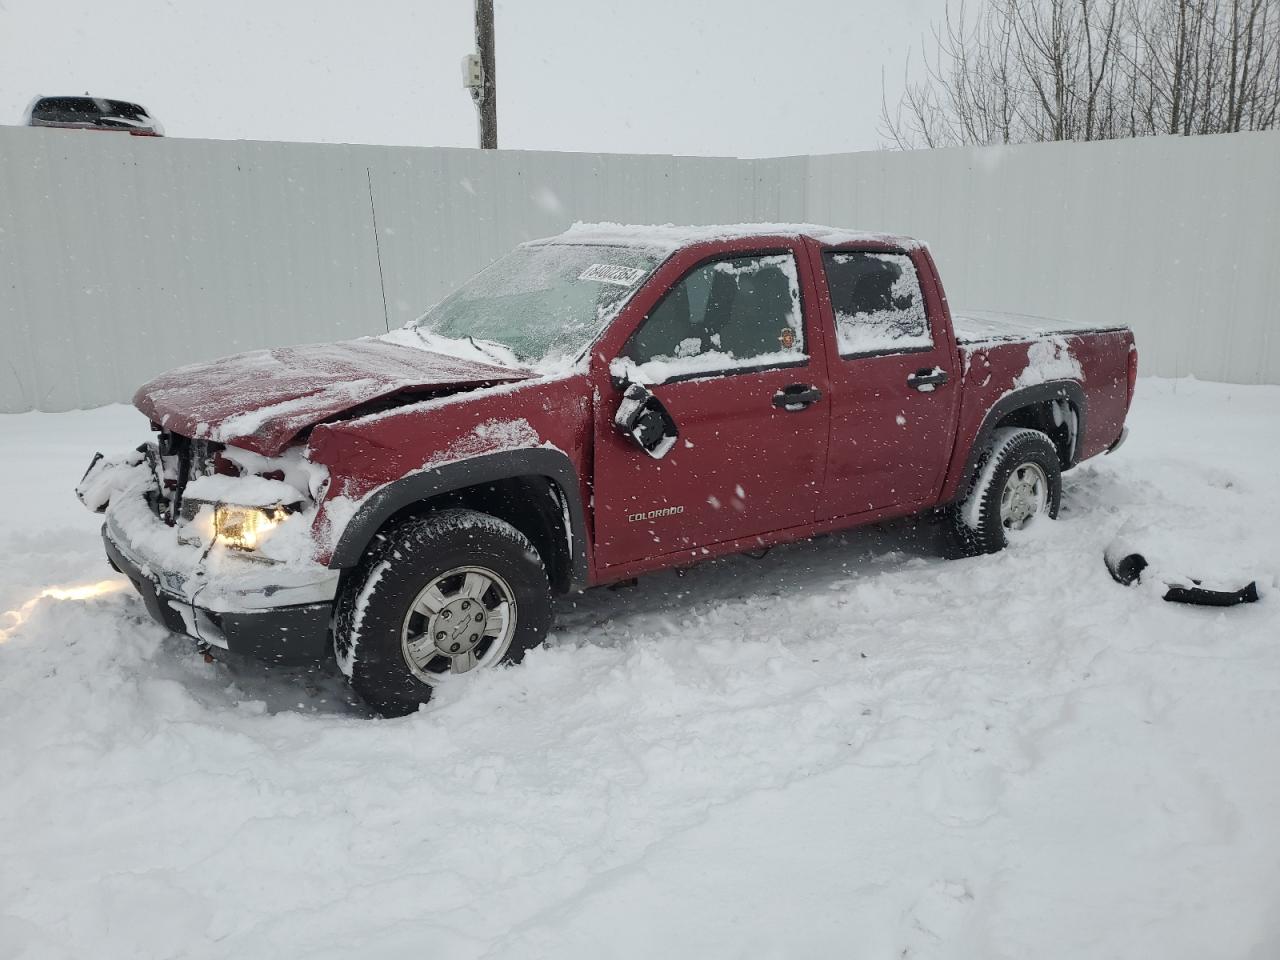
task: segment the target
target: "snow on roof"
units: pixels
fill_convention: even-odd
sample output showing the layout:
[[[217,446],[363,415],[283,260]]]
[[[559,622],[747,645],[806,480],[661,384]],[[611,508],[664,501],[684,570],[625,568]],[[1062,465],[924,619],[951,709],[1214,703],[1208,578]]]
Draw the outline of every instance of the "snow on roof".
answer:
[[[827,245],[838,245],[863,242],[888,244],[904,249],[915,249],[923,246],[919,241],[904,236],[858,231],[813,224],[763,222],[697,226],[661,225],[630,225],[611,222],[590,223],[577,222],[560,235],[530,242],[535,243],[586,243],[653,248],[669,252],[695,243],[758,236],[805,236]]]

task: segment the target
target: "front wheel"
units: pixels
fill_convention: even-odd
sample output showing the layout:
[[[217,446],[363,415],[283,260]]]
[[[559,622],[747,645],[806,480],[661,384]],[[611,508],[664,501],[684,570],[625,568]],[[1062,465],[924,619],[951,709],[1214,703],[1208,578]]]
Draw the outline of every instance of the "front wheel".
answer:
[[[1016,428],[997,428],[969,494],[950,510],[953,543],[960,555],[969,556],[996,552],[1007,546],[1007,533],[1027,528],[1038,521],[1057,518],[1061,496],[1061,471],[1056,450],[1051,439],[1040,430]]]
[[[428,701],[437,687],[498,664],[519,662],[527,650],[543,640],[552,621],[552,602],[548,579],[538,553],[526,537],[508,523],[471,510],[450,509],[406,522],[383,535],[345,584],[340,596],[334,640],[338,662],[358,694],[383,716],[398,716],[413,712]]]

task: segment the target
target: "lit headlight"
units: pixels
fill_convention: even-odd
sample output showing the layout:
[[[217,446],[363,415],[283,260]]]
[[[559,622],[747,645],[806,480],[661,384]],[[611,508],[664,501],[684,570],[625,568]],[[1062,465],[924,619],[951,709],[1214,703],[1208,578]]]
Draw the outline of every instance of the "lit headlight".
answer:
[[[241,506],[229,504],[217,504],[214,513],[214,534],[217,541],[231,548],[248,551],[256,550],[262,538],[286,518],[288,512],[282,507],[266,508]]]

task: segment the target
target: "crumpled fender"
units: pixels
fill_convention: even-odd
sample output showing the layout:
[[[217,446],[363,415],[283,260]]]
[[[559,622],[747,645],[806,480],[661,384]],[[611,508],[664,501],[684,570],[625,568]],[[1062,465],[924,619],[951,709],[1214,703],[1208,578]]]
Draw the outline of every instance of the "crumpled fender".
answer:
[[[148,445],[144,444],[131,452],[108,457],[96,452],[87,470],[75,488],[76,495],[87,508],[96,513],[104,512],[112,497],[122,491],[134,488],[151,480],[154,475]]]

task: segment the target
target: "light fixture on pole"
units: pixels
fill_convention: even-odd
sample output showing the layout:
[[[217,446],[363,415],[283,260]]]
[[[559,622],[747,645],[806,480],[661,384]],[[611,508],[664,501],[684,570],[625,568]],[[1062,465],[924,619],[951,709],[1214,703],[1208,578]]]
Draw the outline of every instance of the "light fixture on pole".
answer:
[[[496,79],[493,0],[475,0],[475,31],[477,52],[465,56],[462,61],[463,85],[470,93],[478,111],[480,134],[480,147],[484,149],[497,149]]]

